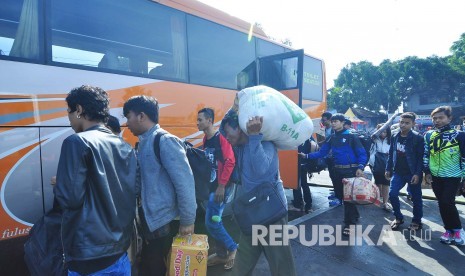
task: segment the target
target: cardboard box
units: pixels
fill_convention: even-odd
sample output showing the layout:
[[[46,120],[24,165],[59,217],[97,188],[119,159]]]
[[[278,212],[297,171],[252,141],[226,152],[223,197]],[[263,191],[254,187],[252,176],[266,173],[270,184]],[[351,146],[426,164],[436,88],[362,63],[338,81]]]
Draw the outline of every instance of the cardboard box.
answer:
[[[380,200],[380,193],[378,187],[374,183],[369,180],[365,178],[359,177],[354,178],[342,179],[344,186],[344,201],[346,201],[358,204],[370,204],[372,203],[379,206],[381,204]]]
[[[170,260],[168,268],[169,274],[171,276],[202,276],[206,275],[208,254],[208,237],[205,235],[200,235],[195,234],[188,236],[178,236],[173,239],[170,256]]]

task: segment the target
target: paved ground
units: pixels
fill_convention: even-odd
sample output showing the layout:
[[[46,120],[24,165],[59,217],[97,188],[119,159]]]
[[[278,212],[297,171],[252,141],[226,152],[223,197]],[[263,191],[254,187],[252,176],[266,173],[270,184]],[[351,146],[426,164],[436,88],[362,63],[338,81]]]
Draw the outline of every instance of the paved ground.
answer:
[[[394,218],[391,214],[373,205],[365,206],[358,206],[361,216],[358,227],[355,232],[356,239],[338,238],[336,234],[331,236],[338,240],[337,245],[318,234],[324,227],[335,229],[342,224],[343,207],[329,208],[327,197],[329,191],[328,181],[323,173],[311,179],[311,183],[328,187],[311,187],[313,200],[313,211],[307,215],[302,212],[289,212],[290,224],[298,226],[305,226],[305,234],[290,241],[298,275],[389,275],[401,273],[408,273],[414,275],[465,275],[465,267],[463,263],[465,255],[465,246],[460,247],[441,244],[438,240],[443,231],[442,224],[436,200],[424,200],[424,227],[420,232],[412,233],[407,229],[412,215],[412,206],[405,196],[401,197],[401,204],[405,219],[405,223],[399,231],[391,231],[388,222]],[[266,260],[262,255],[254,271],[254,275],[271,275]],[[225,219],[225,225],[235,239],[239,238],[239,232],[232,219]],[[220,266],[208,268],[208,275],[231,275]],[[465,227],[465,205],[458,205],[459,213]],[[287,191],[288,199],[292,199],[292,191]],[[312,240],[316,241],[315,245],[305,245]],[[362,236],[363,231],[367,233],[365,240]],[[210,243],[213,252],[214,243]],[[375,245],[370,245],[371,240]]]

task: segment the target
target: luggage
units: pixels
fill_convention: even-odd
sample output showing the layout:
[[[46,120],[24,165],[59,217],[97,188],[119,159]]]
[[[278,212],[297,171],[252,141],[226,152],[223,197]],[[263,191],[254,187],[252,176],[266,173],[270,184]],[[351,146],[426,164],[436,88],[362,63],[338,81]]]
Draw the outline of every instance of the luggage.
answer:
[[[342,181],[344,186],[344,195],[343,200],[349,202],[357,204],[374,204],[378,206],[381,204],[380,200],[380,193],[378,187],[374,183],[369,180],[365,178],[359,177],[352,178],[347,179],[345,177]]]
[[[192,234],[194,235],[182,236],[178,236],[173,239],[168,266],[169,276],[181,275],[190,275],[205,276],[207,271],[208,250],[209,248],[208,241],[208,237],[205,235]]]
[[[269,87],[263,86],[256,86],[244,89],[237,93],[235,103],[233,109],[238,112],[238,118],[241,129],[246,133],[246,124],[250,117],[257,116],[263,116],[263,125],[261,131],[264,141],[273,141],[278,148],[284,150],[295,149],[309,139],[313,132],[313,123],[307,114],[291,100],[281,93]]]

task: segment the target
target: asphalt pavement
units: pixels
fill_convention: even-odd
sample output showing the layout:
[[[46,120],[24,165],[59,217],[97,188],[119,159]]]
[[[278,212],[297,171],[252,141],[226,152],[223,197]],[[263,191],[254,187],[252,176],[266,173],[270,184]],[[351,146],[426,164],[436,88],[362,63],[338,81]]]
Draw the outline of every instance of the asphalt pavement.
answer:
[[[290,240],[294,258],[297,275],[389,275],[401,273],[408,273],[412,275],[465,275],[465,246],[446,245],[439,242],[439,238],[444,231],[436,200],[424,199],[423,206],[423,229],[412,233],[407,228],[412,218],[412,204],[405,196],[401,196],[401,209],[405,217],[405,222],[398,231],[390,230],[389,223],[395,216],[374,205],[358,206],[361,217],[350,239],[339,235],[342,227],[343,207],[329,207],[327,197],[330,191],[330,183],[326,171],[310,179],[311,187],[313,202],[313,207],[310,213],[306,214],[300,211],[288,211],[289,224],[301,229],[296,237]],[[266,258],[262,255],[252,275],[271,275]],[[235,240],[239,239],[239,230],[232,217],[225,217],[223,221],[227,229]],[[207,275],[232,275],[221,266],[208,267]],[[463,226],[465,226],[465,205],[457,204]],[[288,201],[292,200],[292,190],[286,190]],[[214,241],[210,239],[210,253],[214,253]],[[206,232],[201,226],[196,226],[196,232]],[[424,191],[427,195],[431,191]]]

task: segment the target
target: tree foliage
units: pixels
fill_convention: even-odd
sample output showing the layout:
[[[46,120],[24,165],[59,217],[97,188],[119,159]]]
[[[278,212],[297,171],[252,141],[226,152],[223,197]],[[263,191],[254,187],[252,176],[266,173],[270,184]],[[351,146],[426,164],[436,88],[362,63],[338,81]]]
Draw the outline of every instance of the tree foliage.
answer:
[[[416,93],[428,94],[443,93],[461,95],[465,94],[465,32],[458,41],[454,42],[451,48],[452,55],[447,57],[430,56],[424,59],[413,56],[397,61],[383,60],[378,67],[367,61],[352,63],[343,68],[335,81],[335,87],[328,91],[328,104],[330,108],[343,112],[349,107],[356,106],[365,108],[374,111],[385,110],[391,113],[395,111],[402,101],[406,101],[412,95]]]

